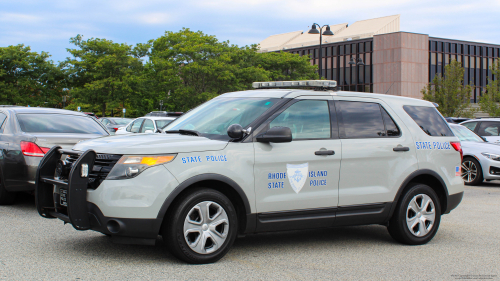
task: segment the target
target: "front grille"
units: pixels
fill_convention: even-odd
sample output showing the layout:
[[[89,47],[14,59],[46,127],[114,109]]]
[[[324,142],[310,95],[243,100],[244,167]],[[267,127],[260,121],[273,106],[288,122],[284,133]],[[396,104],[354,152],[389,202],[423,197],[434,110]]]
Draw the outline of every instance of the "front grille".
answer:
[[[89,174],[89,182],[88,189],[96,189],[102,182],[107,176],[114,166],[118,161],[122,155],[107,154],[97,154],[92,171]],[[68,155],[66,161],[73,163],[78,159],[79,155]]]

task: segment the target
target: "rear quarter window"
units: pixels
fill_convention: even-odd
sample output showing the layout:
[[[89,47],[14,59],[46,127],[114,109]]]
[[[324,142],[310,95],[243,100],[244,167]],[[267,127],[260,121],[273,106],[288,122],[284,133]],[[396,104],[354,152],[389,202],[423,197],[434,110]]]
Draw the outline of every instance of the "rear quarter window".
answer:
[[[442,116],[435,107],[415,106],[403,106],[404,109],[408,114],[417,124],[424,132],[430,136],[454,136],[452,132],[446,122]]]

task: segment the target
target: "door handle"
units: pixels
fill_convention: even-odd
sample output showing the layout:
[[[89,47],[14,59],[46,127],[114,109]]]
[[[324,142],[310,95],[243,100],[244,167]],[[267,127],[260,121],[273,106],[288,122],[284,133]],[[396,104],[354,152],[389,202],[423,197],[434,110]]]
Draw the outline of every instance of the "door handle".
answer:
[[[393,150],[394,151],[408,151],[410,150],[409,147],[397,146],[398,147],[394,147]]]
[[[315,155],[333,155],[336,153],[332,150],[318,150],[320,151],[315,151]]]

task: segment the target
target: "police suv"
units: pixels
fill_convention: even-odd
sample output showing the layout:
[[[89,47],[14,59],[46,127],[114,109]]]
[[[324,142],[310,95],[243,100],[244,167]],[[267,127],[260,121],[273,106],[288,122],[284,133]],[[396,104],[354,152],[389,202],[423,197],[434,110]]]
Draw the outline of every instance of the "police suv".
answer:
[[[39,214],[46,218],[58,218],[80,230],[94,230],[110,236],[117,243],[153,244],[160,234],[172,253],[180,259],[190,263],[208,263],[217,261],[227,253],[238,235],[266,232],[354,225],[379,224],[386,225],[391,236],[401,243],[415,245],[426,244],[437,232],[442,214],[447,214],[461,202],[464,189],[460,171],[462,153],[460,143],[433,104],[426,101],[390,95],[335,91],[336,81],[255,82],[255,90],[226,93],[199,106],[168,125],[164,134],[139,134],[99,138],[78,143],[71,151],[55,146],[47,153],[39,167],[37,177],[36,201]]]

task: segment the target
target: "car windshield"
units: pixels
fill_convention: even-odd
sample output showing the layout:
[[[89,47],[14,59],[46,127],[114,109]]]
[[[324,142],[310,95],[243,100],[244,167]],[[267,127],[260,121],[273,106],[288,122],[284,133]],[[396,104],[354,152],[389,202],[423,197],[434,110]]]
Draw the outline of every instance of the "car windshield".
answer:
[[[189,130],[194,131],[208,138],[221,139],[229,139],[227,132],[227,128],[233,124],[239,124],[244,128],[248,126],[257,118],[272,107],[276,103],[278,99],[272,98],[217,98],[203,104],[175,120],[166,127],[165,131],[176,132],[179,130]]]
[[[454,134],[458,137],[460,141],[465,141],[480,142],[484,142],[484,140],[473,132],[463,126],[450,126]]]
[[[171,120],[157,120],[155,121],[156,123],[157,128],[163,128],[167,125],[171,123],[173,120],[173,119]]]
[[[23,132],[38,133],[64,133],[87,134],[109,135],[92,117],[71,115],[53,114],[17,114],[18,121]]]
[[[133,119],[123,118],[116,118],[112,120],[114,121],[114,122],[119,125],[125,125],[129,124],[132,120]]]

